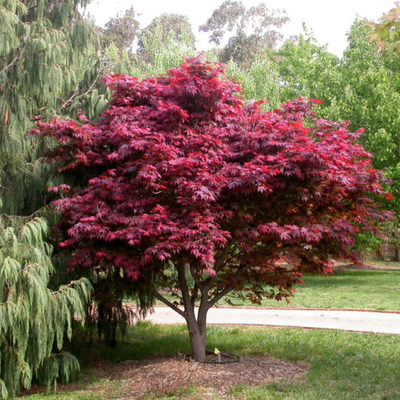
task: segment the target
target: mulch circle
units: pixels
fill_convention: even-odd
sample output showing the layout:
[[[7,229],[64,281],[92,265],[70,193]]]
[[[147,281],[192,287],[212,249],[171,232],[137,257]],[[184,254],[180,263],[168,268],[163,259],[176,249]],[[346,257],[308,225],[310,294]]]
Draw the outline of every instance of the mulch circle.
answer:
[[[120,398],[133,399],[148,399],[150,395],[167,396],[185,387],[195,386],[204,389],[211,390],[221,396],[226,396],[230,388],[240,385],[247,385],[253,387],[283,379],[293,379],[302,377],[308,370],[308,364],[300,362],[290,362],[264,356],[246,356],[241,358],[239,362],[219,364],[188,362],[185,356],[166,357],[140,361],[127,361],[116,364],[108,364],[96,368],[96,374],[99,378],[116,379],[121,380],[121,390],[127,394]]]
[[[245,385],[255,387],[280,380],[287,380],[302,379],[310,367],[305,362],[291,362],[265,356],[245,356],[240,358],[240,362],[233,362],[221,364],[207,363],[197,363],[192,360],[188,362],[186,356],[181,356],[156,358],[138,361],[136,360],[113,363],[99,359],[91,369],[91,376],[101,379],[101,384],[88,382],[82,386],[82,383],[62,384],[58,385],[58,393],[76,391],[82,394],[89,393],[96,393],[104,400],[112,398],[122,400],[147,400],[152,398],[173,396],[186,388],[196,387],[205,399],[216,395],[222,399],[232,399],[229,390],[239,385]],[[46,388],[34,386],[29,391],[25,391],[21,396],[25,396],[35,393],[45,392]],[[118,397],[115,396],[116,382],[118,386]]]

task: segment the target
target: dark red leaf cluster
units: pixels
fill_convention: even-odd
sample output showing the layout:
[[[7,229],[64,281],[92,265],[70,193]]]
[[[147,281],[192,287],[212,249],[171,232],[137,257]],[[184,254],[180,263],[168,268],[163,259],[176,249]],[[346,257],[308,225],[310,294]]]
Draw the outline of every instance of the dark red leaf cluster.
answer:
[[[316,118],[311,108],[315,100],[297,99],[272,112],[263,112],[259,103],[245,104],[237,84],[227,79],[222,66],[210,64],[199,59],[190,59],[166,75],[142,81],[123,75],[108,76],[105,81],[114,94],[111,103],[99,122],[78,123],[71,121],[55,120],[49,123],[40,122],[34,133],[55,139],[59,144],[46,158],[61,163],[60,171],[69,171],[89,177],[83,186],[70,189],[66,184],[49,190],[64,192],[65,197],[54,202],[62,216],[60,226],[69,236],[61,245],[73,249],[71,268],[120,267],[133,279],[166,280],[171,263],[189,263],[197,279],[212,280],[217,294],[234,281],[233,289],[251,288],[253,301],[266,294],[277,297],[286,296],[303,271],[329,272],[328,256],[350,256],[355,235],[362,230],[376,231],[375,224],[389,216],[377,209],[370,195],[389,196],[381,189],[382,175],[371,167],[371,155],[355,142],[360,133],[349,133],[347,126]],[[265,283],[278,288],[275,292],[265,292]]]

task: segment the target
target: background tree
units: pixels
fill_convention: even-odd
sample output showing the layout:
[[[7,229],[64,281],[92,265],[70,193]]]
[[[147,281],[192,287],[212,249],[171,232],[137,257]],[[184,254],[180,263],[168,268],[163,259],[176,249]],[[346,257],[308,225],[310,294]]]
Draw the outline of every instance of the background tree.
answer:
[[[378,42],[380,50],[384,49],[388,46],[389,51],[395,51],[400,57],[400,4],[396,2],[396,6],[387,13],[382,16],[380,23],[368,23],[368,25],[374,28],[374,31],[369,35],[370,41]]]
[[[58,120],[41,124],[33,133],[54,139],[61,144],[48,154],[49,161],[56,160],[62,164],[60,171],[86,172],[89,176],[85,186],[71,188],[65,184],[54,188],[67,196],[54,203],[63,216],[59,227],[69,237],[60,245],[73,251],[70,264],[72,268],[107,270],[118,267],[126,277],[186,318],[195,360],[204,361],[206,344],[206,318],[208,310],[224,296],[232,291],[242,297],[244,292],[256,304],[264,297],[280,299],[290,295],[294,284],[299,282],[304,271],[326,273],[330,271],[328,255],[355,258],[351,251],[355,235],[362,230],[376,231],[375,223],[389,216],[378,211],[369,195],[386,196],[381,187],[381,174],[371,168],[370,155],[355,142],[360,133],[350,133],[344,125],[316,118],[310,107],[312,102],[301,99],[288,103],[272,113],[263,113],[258,102],[246,105],[238,95],[241,87],[227,79],[222,68],[193,58],[164,76],[141,81],[127,76],[108,77],[107,81],[114,94],[109,108],[97,124]],[[166,292],[179,297],[183,310],[165,296]],[[194,308],[197,303],[200,309],[197,317]]]
[[[6,0],[0,6],[0,192],[3,203],[0,210],[9,214],[31,214],[43,205],[43,198],[50,175],[37,160],[43,150],[43,145],[37,140],[27,139],[25,134],[32,126],[31,119],[40,114],[47,118],[56,115],[67,115],[72,111],[82,107],[91,114],[97,115],[105,100],[104,95],[94,90],[101,74],[105,72],[106,64],[101,61],[99,56],[98,38],[91,22],[81,18],[77,6],[85,5],[87,1],[30,1]],[[86,103],[84,108],[82,102]]]
[[[184,46],[188,49],[194,50],[195,46],[195,37],[192,31],[191,25],[187,17],[179,14],[163,14],[153,19],[153,20],[148,26],[141,31],[138,44],[138,54],[148,63],[155,63],[156,54],[160,52],[165,52],[165,46],[171,47],[171,45],[180,46]]]
[[[47,146],[41,140],[26,137],[26,133],[33,125],[32,118],[40,114],[45,118],[50,118],[57,114],[75,118],[79,109],[84,109],[91,118],[96,118],[108,102],[108,92],[101,83],[101,78],[108,72],[125,72],[129,65],[129,58],[126,53],[120,54],[114,45],[101,52],[98,33],[91,22],[82,18],[79,8],[86,5],[87,1],[26,1],[8,0],[0,4],[0,207],[0,211],[7,220],[7,227],[19,233],[20,215],[33,215],[24,220],[25,224],[35,216],[46,214],[46,218],[55,219],[52,215],[39,209],[49,200],[46,187],[56,184],[58,179],[53,169],[38,161]],[[54,266],[57,273],[53,274],[51,265],[39,266],[51,276],[51,281],[44,277],[36,286],[42,295],[51,298],[50,288],[58,292],[60,284],[69,285],[72,276],[64,273],[67,266],[57,248]],[[28,342],[28,336],[35,334],[27,332],[25,342],[18,343],[9,351],[18,351],[18,362],[23,363],[24,349],[33,350],[28,346],[40,346],[35,349],[40,352],[32,365],[31,375],[35,375],[47,356],[47,346],[52,344],[51,333],[46,331],[42,338],[47,344]],[[126,318],[119,302],[101,301],[104,318],[101,322],[104,332],[110,332],[110,344],[116,331],[104,325],[114,326],[119,317]],[[15,359],[10,364],[7,374],[6,385],[10,393],[14,393],[20,386],[19,374],[24,364],[15,364]],[[40,331],[36,324],[44,324],[40,312],[33,308],[22,310],[17,316],[27,329],[28,324]],[[22,328],[6,319],[4,327],[8,341],[11,336],[19,337]],[[102,276],[89,276],[97,287],[101,284]],[[0,260],[0,274],[7,274],[7,264]],[[58,373],[55,363],[51,372],[52,380]],[[110,293],[112,289],[110,282],[117,285],[117,279],[108,278]],[[9,389],[9,382],[15,380],[15,388]],[[77,185],[79,177],[68,177]],[[25,299],[26,295],[20,288],[18,293]],[[104,298],[110,295],[103,286]],[[129,289],[121,291],[121,297],[128,293]],[[100,303],[97,290],[94,298]],[[59,319],[48,323],[61,324]],[[5,232],[0,224],[0,236]],[[20,250],[25,252],[25,245],[21,245]],[[27,377],[23,386],[31,381]],[[67,303],[69,298],[61,296]],[[77,281],[83,275],[74,277]],[[30,226],[35,229],[35,221]],[[6,354],[3,346],[1,353]],[[29,321],[37,317],[37,321]]]
[[[221,61],[226,62],[232,59],[241,65],[248,66],[254,61],[257,56],[267,49],[274,49],[282,36],[277,29],[284,25],[288,20],[284,12],[275,10],[269,10],[264,3],[258,5],[247,9],[242,2],[227,0],[217,9],[213,13],[206,23],[200,27],[200,31],[210,32],[210,42],[220,45],[227,36],[226,33],[230,32],[231,34],[227,43],[222,50],[220,56]]]
[[[125,51],[131,51],[134,40],[138,37],[139,33],[140,24],[133,6],[132,6],[126,10],[124,15],[112,18],[107,22],[102,30],[102,34],[103,44],[107,47],[113,42],[119,50],[120,54]]]
[[[306,32],[294,40],[287,41],[278,51],[271,51],[260,57],[248,68],[242,68],[233,63],[229,64],[228,73],[241,82],[247,99],[259,100],[265,97],[271,100],[266,108],[272,110],[282,102],[300,96],[319,99],[323,101],[318,107],[318,114],[327,119],[342,121],[351,121],[351,129],[355,130],[364,127],[366,132],[359,140],[362,145],[374,155],[374,167],[384,170],[393,180],[391,191],[395,194],[394,201],[383,206],[389,207],[398,214],[398,178],[398,134],[400,127],[398,123],[399,86],[398,81],[399,65],[397,57],[389,51],[376,52],[376,45],[369,42],[368,37],[372,30],[364,21],[355,21],[349,33],[349,46],[341,60],[315,41],[311,35]],[[375,248],[380,242],[372,237],[365,237],[359,243],[360,247]],[[388,235],[393,238],[393,233],[397,231],[392,222]],[[399,243],[396,239],[391,240],[393,244]]]
[[[301,96],[321,99],[322,103],[319,108],[325,118],[340,118],[339,114],[334,112],[338,94],[342,91],[342,76],[340,70],[340,61],[338,57],[328,52],[326,47],[319,45],[308,32],[304,32],[295,39],[288,40],[278,51],[266,51],[260,56],[247,68],[239,65],[232,61],[228,63],[227,74],[241,83],[246,100],[256,101],[268,98],[268,109],[272,110],[284,102]]]

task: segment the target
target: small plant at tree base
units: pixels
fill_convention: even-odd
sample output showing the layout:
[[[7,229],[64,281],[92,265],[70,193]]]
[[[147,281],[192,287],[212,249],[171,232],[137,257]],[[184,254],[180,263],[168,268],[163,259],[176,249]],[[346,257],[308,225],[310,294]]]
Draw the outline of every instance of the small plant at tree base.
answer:
[[[363,230],[377,232],[375,224],[389,216],[380,211],[368,195],[389,197],[381,188],[382,174],[371,168],[371,156],[355,141],[361,133],[350,133],[345,125],[317,119],[310,107],[316,100],[297,99],[272,112],[262,113],[261,103],[244,104],[239,85],[227,79],[222,66],[191,58],[178,68],[170,70],[167,75],[141,81],[128,76],[109,76],[105,81],[113,92],[113,98],[99,122],[90,122],[82,115],[82,123],[56,119],[49,123],[40,122],[34,133],[54,139],[60,144],[47,154],[47,160],[61,163],[60,172],[70,171],[88,178],[80,187],[59,186],[50,189],[65,195],[54,204],[63,216],[58,227],[68,237],[59,245],[73,250],[70,265],[72,269],[83,268],[103,270],[118,267],[125,276],[143,287],[186,319],[195,360],[204,361],[206,352],[206,318],[208,310],[230,291],[258,303],[263,297],[283,299],[289,296],[305,271],[327,274],[330,270],[328,255],[356,259],[351,251],[355,235]],[[180,303],[167,300],[167,292],[180,297]]]

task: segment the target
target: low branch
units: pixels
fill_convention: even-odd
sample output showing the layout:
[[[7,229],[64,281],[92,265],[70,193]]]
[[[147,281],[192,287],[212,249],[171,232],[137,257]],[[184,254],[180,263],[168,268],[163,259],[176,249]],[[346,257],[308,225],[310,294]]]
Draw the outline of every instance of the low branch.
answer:
[[[231,246],[234,242],[228,244],[227,245],[218,259],[215,264],[214,269],[216,273],[218,273],[224,264],[224,262],[231,248]]]
[[[190,272],[195,282],[191,297],[191,303],[194,308],[195,304],[195,300],[196,301],[199,289],[201,290],[202,286],[203,286],[200,280],[196,274],[196,272],[192,264],[189,264],[189,266]]]
[[[194,307],[193,305],[191,310],[189,308],[192,304],[191,298],[189,292],[189,287],[188,287],[184,264],[178,264],[177,266],[179,283],[182,295],[182,299],[184,304],[185,310],[185,315],[186,313],[188,318],[193,317],[194,319]],[[189,315],[193,312],[193,316]]]
[[[232,279],[231,283],[230,283],[219,293],[211,300],[208,302],[209,308],[210,308],[218,302],[218,301],[232,290],[246,267],[245,265],[241,265],[243,266],[239,267]]]
[[[51,292],[51,295],[57,295],[61,294],[70,289],[73,288],[86,280],[87,282],[87,279],[85,278],[79,278],[81,279],[71,281],[71,282],[65,285],[62,285],[58,290],[54,291]],[[36,265],[34,264],[29,264],[28,267],[33,265]],[[27,267],[25,267],[24,269],[25,270]]]
[[[79,93],[79,83],[78,83],[73,93],[70,98],[61,105],[61,109],[65,109],[69,107],[72,103],[76,96],[77,97]],[[97,81],[97,76],[96,79]]]
[[[27,216],[19,215],[15,215],[1,214],[0,217],[0,221],[1,223],[1,219],[4,217],[11,220],[14,219],[19,219],[24,221],[25,220],[29,220],[35,217],[45,210],[46,208],[49,209],[49,206],[45,206]]]
[[[185,313],[162,295],[156,290],[155,289],[151,289],[152,292],[156,298],[172,309],[180,315],[184,317],[186,320],[186,316]]]
[[[6,302],[0,303],[0,306],[16,306],[16,304],[12,302],[8,301]]]

